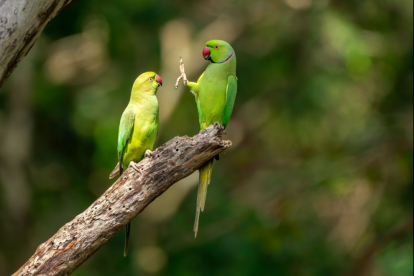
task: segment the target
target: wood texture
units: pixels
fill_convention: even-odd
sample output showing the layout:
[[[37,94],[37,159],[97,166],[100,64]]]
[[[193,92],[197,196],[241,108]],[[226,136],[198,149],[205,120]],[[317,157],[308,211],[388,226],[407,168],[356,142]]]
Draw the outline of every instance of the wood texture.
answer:
[[[119,179],[98,199],[85,211],[70,222],[65,225],[50,239],[38,247],[35,253],[14,275],[69,275],[100,248],[129,222],[139,214],[154,200],[175,183],[193,173],[207,161],[231,146],[231,142],[220,139],[225,130],[217,123],[192,138],[186,137],[176,137],[156,150],[151,157],[145,159],[138,164],[140,171],[139,173],[130,166]],[[122,258],[122,252],[114,252],[114,257]]]
[[[47,24],[66,7],[77,0],[0,0],[0,89],[4,82],[30,50],[41,33]]]

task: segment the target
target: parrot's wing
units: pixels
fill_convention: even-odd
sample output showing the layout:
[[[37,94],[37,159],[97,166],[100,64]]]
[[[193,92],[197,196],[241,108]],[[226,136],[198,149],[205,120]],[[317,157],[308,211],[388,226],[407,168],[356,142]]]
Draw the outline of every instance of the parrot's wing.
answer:
[[[121,119],[119,131],[118,144],[118,157],[120,162],[120,166],[122,167],[123,161],[123,156],[125,151],[128,144],[131,140],[133,132],[134,126],[135,116],[135,112],[133,108],[127,108],[124,112]],[[122,169],[121,172],[122,174]]]
[[[228,83],[226,93],[226,103],[223,114],[223,119],[224,127],[227,127],[228,124],[233,111],[235,101],[237,94],[237,77],[233,75],[230,75],[228,79]]]

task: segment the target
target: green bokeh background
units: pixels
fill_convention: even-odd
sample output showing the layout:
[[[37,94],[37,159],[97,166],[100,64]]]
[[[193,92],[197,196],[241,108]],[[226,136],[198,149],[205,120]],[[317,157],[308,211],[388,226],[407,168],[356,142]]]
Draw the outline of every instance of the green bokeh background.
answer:
[[[179,75],[178,58],[184,56],[189,80],[196,80],[207,65],[201,54],[205,41],[212,39],[224,39],[232,44],[237,53],[239,86],[238,96],[226,138],[234,141],[234,146],[216,163],[198,238],[194,240],[192,230],[195,211],[197,174],[176,184],[133,221],[129,256],[122,258],[124,231],[120,232],[76,271],[73,275],[248,276],[397,276],[413,275],[413,0],[330,1],[326,0],[240,0],[174,1],[124,0],[112,1],[82,0],[71,6],[49,24],[32,50],[0,91],[0,275],[11,275],[35,252],[36,247],[86,208],[114,182],[107,179],[116,162],[116,144],[119,119],[128,102],[133,80],[144,71],[157,71],[165,81],[158,94],[161,107],[161,128],[156,147],[178,135],[195,135],[198,131],[197,111],[193,96],[184,87],[174,90],[175,78]]]

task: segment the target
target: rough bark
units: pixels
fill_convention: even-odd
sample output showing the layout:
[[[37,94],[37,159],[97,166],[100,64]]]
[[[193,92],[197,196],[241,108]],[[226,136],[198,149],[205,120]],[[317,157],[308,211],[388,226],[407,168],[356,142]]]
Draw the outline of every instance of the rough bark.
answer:
[[[191,174],[207,161],[231,146],[231,142],[220,139],[225,130],[217,124],[191,138],[187,137],[176,137],[156,150],[151,157],[145,159],[138,164],[140,173],[130,166],[124,173],[109,189],[86,210],[64,226],[50,239],[38,247],[35,253],[14,275],[69,275],[101,247],[128,223],[139,214],[154,200],[175,183]],[[121,251],[117,257],[122,257]]]
[[[0,0],[0,89],[4,82],[30,50],[41,33],[47,24],[65,8],[70,4],[78,0]]]

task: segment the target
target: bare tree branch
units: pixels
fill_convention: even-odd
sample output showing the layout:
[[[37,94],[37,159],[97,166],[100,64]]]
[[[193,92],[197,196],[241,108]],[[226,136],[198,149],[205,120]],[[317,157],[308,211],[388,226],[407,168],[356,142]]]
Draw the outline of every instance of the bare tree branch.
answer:
[[[77,0],[0,0],[0,87],[30,50],[41,33],[47,24],[66,7]]]
[[[150,158],[146,158],[138,164],[140,173],[130,166],[112,187],[111,187],[84,212],[65,225],[50,239],[38,247],[35,253],[14,275],[69,275],[101,247],[128,223],[139,214],[154,200],[175,183],[191,174],[207,161],[231,146],[231,142],[220,139],[225,130],[217,123],[192,138],[186,137],[176,137],[156,150]],[[119,257],[123,256],[120,251]]]

